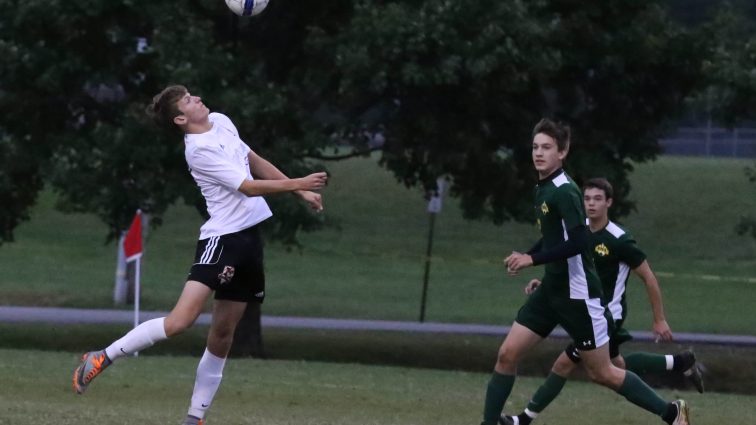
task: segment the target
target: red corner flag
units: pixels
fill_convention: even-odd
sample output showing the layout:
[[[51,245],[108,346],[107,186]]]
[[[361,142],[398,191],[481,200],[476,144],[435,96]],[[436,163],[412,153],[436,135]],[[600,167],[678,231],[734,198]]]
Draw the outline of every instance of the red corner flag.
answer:
[[[124,252],[127,262],[135,260],[141,257],[143,248],[142,247],[142,231],[141,210],[137,210],[136,214],[125,236],[123,244]]]

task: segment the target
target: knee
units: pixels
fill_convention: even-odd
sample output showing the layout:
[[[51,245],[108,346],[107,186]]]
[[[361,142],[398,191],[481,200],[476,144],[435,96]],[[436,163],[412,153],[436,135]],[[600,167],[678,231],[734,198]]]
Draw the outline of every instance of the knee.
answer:
[[[224,326],[219,326],[215,325],[217,326],[212,326],[209,332],[208,337],[209,342],[213,344],[219,344],[223,346],[228,346],[232,343],[235,331],[235,326],[228,325]]]
[[[622,355],[619,355],[611,359],[612,364],[617,367],[621,369],[626,369],[626,365],[624,359]]]
[[[221,343],[230,343],[233,339],[234,333],[234,329],[215,329],[210,332],[210,337],[215,340]]]
[[[183,332],[191,327],[194,321],[185,320],[178,318],[167,316],[164,322],[165,332],[167,337],[171,337],[179,334]]]
[[[518,357],[514,351],[505,347],[501,347],[498,353],[496,367],[495,369],[498,371],[509,372],[513,372],[516,368],[518,361]]]
[[[576,364],[566,356],[560,356],[553,366],[552,371],[556,374],[563,377],[568,377],[572,372],[576,366]]]
[[[621,378],[618,378],[618,375],[614,373],[616,368],[613,366],[599,369],[588,369],[587,372],[589,377],[593,382],[598,384],[604,386],[615,389],[620,387],[621,382]]]

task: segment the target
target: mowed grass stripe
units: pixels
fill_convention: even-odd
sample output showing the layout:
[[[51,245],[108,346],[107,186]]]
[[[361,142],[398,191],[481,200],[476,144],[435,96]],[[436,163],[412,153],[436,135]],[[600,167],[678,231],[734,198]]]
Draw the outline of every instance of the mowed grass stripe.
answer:
[[[310,362],[247,360],[230,360],[225,371],[223,384],[208,419],[211,424],[313,425],[370,424],[378,425],[479,423],[488,374]],[[0,423],[19,425],[61,425],[87,423],[128,424],[162,424],[179,423],[185,414],[192,388],[197,358],[144,355],[118,362],[95,381],[84,396],[75,396],[70,389],[70,375],[77,359],[69,353],[16,350],[0,350],[0,379],[5,390],[0,395]],[[582,382],[569,382],[561,396],[538,420],[545,424],[581,425],[587,423],[637,425],[661,422],[657,418],[630,404],[612,391]],[[662,395],[667,398],[684,396],[692,406],[694,423],[739,423],[756,414],[756,398],[736,395],[682,393],[663,390]],[[541,379],[519,378],[507,407],[509,411],[520,410]]]

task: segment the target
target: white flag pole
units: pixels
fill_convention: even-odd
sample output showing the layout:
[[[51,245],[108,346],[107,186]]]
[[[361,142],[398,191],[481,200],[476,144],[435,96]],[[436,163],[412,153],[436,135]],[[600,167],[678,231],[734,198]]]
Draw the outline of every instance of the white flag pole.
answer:
[[[140,301],[140,270],[141,256],[136,258],[134,273],[135,274],[134,287],[134,329],[139,325]],[[138,352],[134,352],[134,356],[138,356]]]

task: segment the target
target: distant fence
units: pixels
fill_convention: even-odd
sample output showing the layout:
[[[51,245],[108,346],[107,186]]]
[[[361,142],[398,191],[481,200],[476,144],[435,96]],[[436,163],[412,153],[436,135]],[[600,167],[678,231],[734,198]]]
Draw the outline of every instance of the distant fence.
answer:
[[[674,155],[756,158],[756,128],[735,128],[731,129],[718,127],[679,127],[676,132],[664,138],[659,141],[664,154]]]

